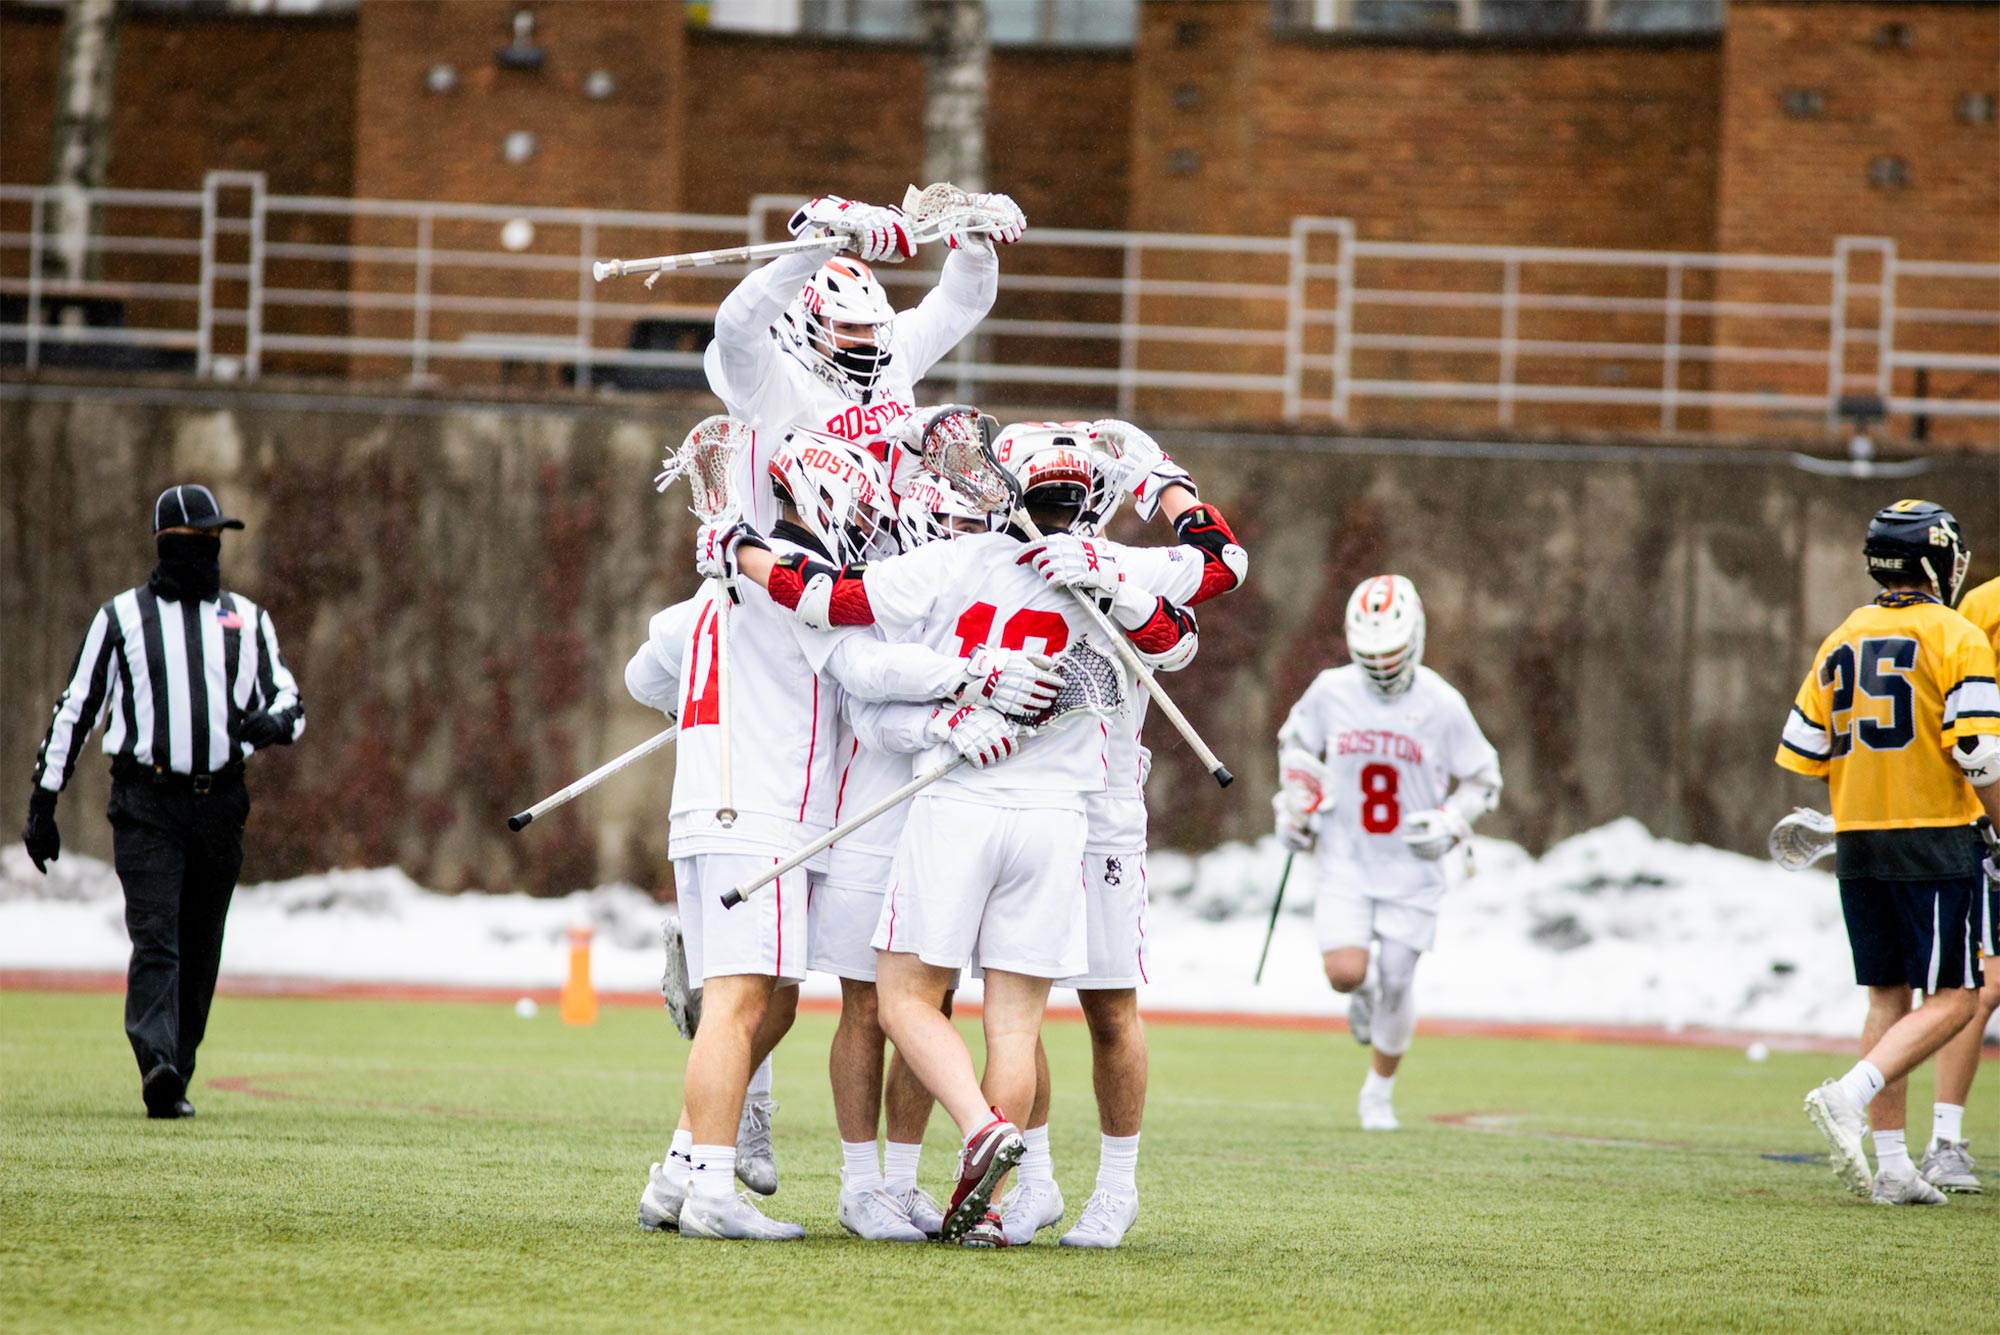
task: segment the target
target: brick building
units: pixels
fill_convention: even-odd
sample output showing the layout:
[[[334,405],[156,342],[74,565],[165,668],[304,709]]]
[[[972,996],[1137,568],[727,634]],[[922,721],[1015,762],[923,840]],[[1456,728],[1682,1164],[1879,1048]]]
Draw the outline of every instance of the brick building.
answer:
[[[989,175],[1041,226],[1284,236],[1296,216],[1351,218],[1355,237],[1395,241],[1827,256],[1839,236],[1891,237],[1901,258],[2000,263],[2000,3],[1730,3],[1719,31],[1543,33],[1324,31],[1288,19],[1299,6],[1228,0],[1151,0],[1139,6],[1128,45],[998,47],[992,62]],[[707,10],[639,0],[362,0],[313,15],[135,4],[124,18],[110,174],[113,186],[192,189],[210,167],[265,171],[275,192],[741,215],[753,195],[824,191],[891,199],[921,171],[920,56],[911,42],[719,31],[698,22]],[[0,181],[39,182],[46,172],[60,8],[0,0]],[[1696,361],[1673,371],[1681,388],[1812,393],[1827,371],[1803,362],[1788,367]],[[1145,349],[1148,368],[1268,372],[1280,354],[1267,346],[1165,343]],[[1229,303],[1148,297],[1142,318],[1163,325],[1283,323],[1268,297]],[[1352,375],[1490,374],[1490,355],[1358,352]],[[1167,417],[1275,417],[1271,398],[1149,391],[1145,408]],[[1559,313],[1519,328],[1522,339],[1658,337],[1656,315],[1582,320]],[[1516,426],[1647,429],[1657,412],[1523,404]],[[1689,275],[1689,300],[1794,301],[1780,276]],[[562,273],[464,277],[459,296],[562,298],[574,284]],[[1490,334],[1482,313],[1383,311],[1378,333]],[[1370,402],[1357,421],[1433,427],[1464,419],[1465,404]],[[1783,324],[1745,328],[1717,314],[1684,324],[1683,337],[1784,342]],[[1269,284],[1239,256],[1177,259],[1175,274]],[[1034,250],[1022,262],[1115,276],[1117,255]],[[1973,322],[1940,337],[1975,358],[2000,352],[2000,328]],[[346,240],[407,245],[409,221],[363,219]],[[361,291],[408,286],[404,271],[357,264],[348,279]],[[1117,298],[1065,297],[1069,319],[1117,321]],[[363,306],[322,319],[363,333],[405,318]],[[1598,367],[1603,384],[1660,383],[1657,363]],[[678,279],[662,295],[697,310],[720,289]],[[1050,345],[1049,353],[1086,365],[1116,355],[1104,344]],[[1032,293],[1009,297],[1005,315],[1033,319],[1050,306]],[[1393,262],[1372,263],[1359,282],[1416,282]],[[1678,425],[1755,425],[1721,413],[1685,415]],[[1557,372],[1526,357],[1513,370],[1525,384]],[[540,53],[532,62],[499,57],[514,42]],[[1633,297],[1656,296],[1654,278],[1632,277]],[[459,338],[481,321],[462,314],[444,332]],[[1878,312],[1858,299],[1849,316],[1862,327]],[[1872,369],[1857,338],[1850,372]],[[1331,334],[1313,331],[1304,351],[1314,357]],[[1857,284],[1876,257],[1851,256]],[[1355,12],[1349,0],[1313,12]]]

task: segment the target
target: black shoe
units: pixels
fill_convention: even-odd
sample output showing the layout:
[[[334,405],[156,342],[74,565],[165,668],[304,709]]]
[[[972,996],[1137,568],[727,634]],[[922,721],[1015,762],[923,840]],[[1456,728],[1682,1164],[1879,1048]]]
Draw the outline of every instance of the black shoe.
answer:
[[[184,1098],[175,1104],[175,1116],[182,1118],[191,1118],[197,1115],[195,1107]]]
[[[148,1072],[142,1083],[142,1094],[149,1119],[171,1119],[187,1115],[181,1110],[185,1105],[185,1081],[177,1069],[171,1063],[161,1063]]]

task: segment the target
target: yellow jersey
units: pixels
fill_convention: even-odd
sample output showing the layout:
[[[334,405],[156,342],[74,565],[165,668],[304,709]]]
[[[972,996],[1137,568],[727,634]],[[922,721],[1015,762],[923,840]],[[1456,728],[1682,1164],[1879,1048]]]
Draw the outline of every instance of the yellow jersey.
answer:
[[[1996,654],[2000,656],[2000,578],[1995,578],[1970,591],[1961,599],[1958,610],[1965,618],[1986,635]]]
[[[1991,644],[1964,617],[1926,594],[1889,592],[1851,614],[1820,646],[1784,729],[1776,763],[1797,773],[1828,779],[1837,831],[1924,830],[1967,826],[1982,814],[1981,806],[1949,750],[1962,735],[2000,734],[2000,688],[1995,685],[1995,655]]]

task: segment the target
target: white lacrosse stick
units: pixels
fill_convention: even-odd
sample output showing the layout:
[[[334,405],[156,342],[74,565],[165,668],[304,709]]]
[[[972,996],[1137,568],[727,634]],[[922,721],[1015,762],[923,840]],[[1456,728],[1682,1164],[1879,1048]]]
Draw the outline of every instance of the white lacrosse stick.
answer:
[[[923,461],[931,470],[951,481],[967,499],[989,514],[1006,512],[1035,542],[1044,538],[1022,505],[1018,483],[994,457],[991,442],[993,419],[972,409],[950,406],[935,411],[922,441]],[[1221,787],[1228,787],[1234,777],[1178,708],[1123,633],[1085,592],[1071,589],[1076,601],[1110,642],[1127,669],[1146,690]]]
[[[1085,715],[1109,721],[1123,709],[1127,693],[1125,681],[1116,663],[1095,650],[1088,641],[1078,641],[1056,659],[1064,681],[1047,713],[1022,735],[1031,736],[1047,733]],[[723,895],[724,908],[732,908],[749,896],[884,814],[966,763],[965,756],[960,755],[917,777],[857,815],[799,849],[783,861]]]
[[[1772,861],[1787,871],[1800,871],[1834,851],[1836,828],[1832,816],[1811,808],[1799,807],[1779,820],[1769,833],[1768,850]]]
[[[596,769],[527,809],[508,818],[507,824],[510,831],[519,832],[540,815],[565,804],[629,765],[675,740],[679,731],[677,726],[669,728]]]
[[[819,248],[835,254],[847,244],[847,238],[836,233],[769,243],[633,260],[615,259],[595,262],[591,268],[595,281],[643,273],[650,275],[645,284],[650,289],[662,273],[683,269],[766,259],[785,254]],[[998,230],[998,222],[989,212],[972,205],[968,193],[948,183],[938,183],[919,191],[914,185],[907,189],[903,207],[910,219],[910,239],[918,245],[934,242],[952,233],[982,235]]]
[[[691,511],[706,524],[728,510],[731,504],[729,481],[735,450],[748,445],[753,433],[748,425],[725,415],[713,415],[697,425],[664,464],[654,483],[662,493],[678,478],[686,475],[692,491]],[[716,820],[724,829],[732,828],[738,816],[733,804],[730,644],[729,640],[730,606],[740,600],[733,579],[722,581],[715,617],[716,637],[717,708],[720,731],[721,790]]]

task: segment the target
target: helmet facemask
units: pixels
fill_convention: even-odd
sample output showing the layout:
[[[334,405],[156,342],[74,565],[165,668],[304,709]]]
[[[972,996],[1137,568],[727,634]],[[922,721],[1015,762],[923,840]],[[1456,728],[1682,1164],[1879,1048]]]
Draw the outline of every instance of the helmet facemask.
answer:
[[[785,346],[817,376],[835,388],[865,403],[872,396],[892,359],[888,345],[894,310],[869,265],[848,257],[840,257],[823,264],[800,291],[780,323]]]

